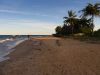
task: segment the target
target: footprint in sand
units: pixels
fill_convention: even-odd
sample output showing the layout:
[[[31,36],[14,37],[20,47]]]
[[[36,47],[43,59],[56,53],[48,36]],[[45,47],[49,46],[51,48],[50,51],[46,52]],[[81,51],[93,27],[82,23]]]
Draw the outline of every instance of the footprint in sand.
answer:
[[[39,41],[33,41],[33,45],[37,46],[43,44]]]
[[[56,42],[57,46],[61,46],[60,40],[56,40]]]

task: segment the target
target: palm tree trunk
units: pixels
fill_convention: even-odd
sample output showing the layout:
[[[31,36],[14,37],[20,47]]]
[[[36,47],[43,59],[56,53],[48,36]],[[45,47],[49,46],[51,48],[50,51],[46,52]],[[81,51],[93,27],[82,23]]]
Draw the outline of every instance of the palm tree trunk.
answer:
[[[74,28],[72,24],[72,36],[74,33]]]
[[[92,34],[93,36],[94,26],[94,15],[92,15]]]
[[[74,27],[73,23],[71,23],[72,29],[72,36],[74,33]]]

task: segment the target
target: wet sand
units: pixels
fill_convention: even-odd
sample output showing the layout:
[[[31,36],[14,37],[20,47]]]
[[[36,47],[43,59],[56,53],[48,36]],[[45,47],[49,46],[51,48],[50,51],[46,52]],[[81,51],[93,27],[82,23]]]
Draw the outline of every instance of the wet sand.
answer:
[[[43,37],[35,39],[34,39],[26,41],[20,44],[14,48],[16,50],[9,55],[10,59],[10,60],[5,61],[0,64],[0,75],[100,75],[100,44],[96,44],[83,42],[77,40],[71,39],[65,39],[50,37],[41,38]]]

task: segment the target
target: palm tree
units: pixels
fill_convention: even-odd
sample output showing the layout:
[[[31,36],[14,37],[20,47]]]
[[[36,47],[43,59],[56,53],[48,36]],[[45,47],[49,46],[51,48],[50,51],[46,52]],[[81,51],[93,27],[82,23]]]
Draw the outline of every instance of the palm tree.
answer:
[[[84,17],[85,18],[81,18],[79,21],[79,23],[81,28],[86,27],[91,28],[91,19],[92,18],[88,19]]]
[[[78,16],[74,13],[77,13],[71,10],[69,11],[68,12],[68,17],[64,17],[65,21],[64,19],[64,23],[71,26],[72,28],[72,35],[74,30],[75,17]]]
[[[96,3],[94,4],[88,3],[88,5],[82,10],[80,11],[83,12],[83,17],[85,17],[90,16],[91,18],[91,23],[92,21],[91,25],[92,29],[92,33],[93,33],[94,25],[94,17],[99,16],[100,16],[100,3]]]

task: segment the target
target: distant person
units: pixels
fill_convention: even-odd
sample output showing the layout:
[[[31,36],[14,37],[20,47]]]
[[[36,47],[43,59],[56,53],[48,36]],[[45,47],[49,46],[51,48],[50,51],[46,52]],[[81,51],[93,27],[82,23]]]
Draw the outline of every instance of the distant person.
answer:
[[[30,38],[30,35],[27,35],[29,41]]]
[[[31,38],[31,35],[27,35],[29,41],[30,39],[31,41],[32,36]]]

